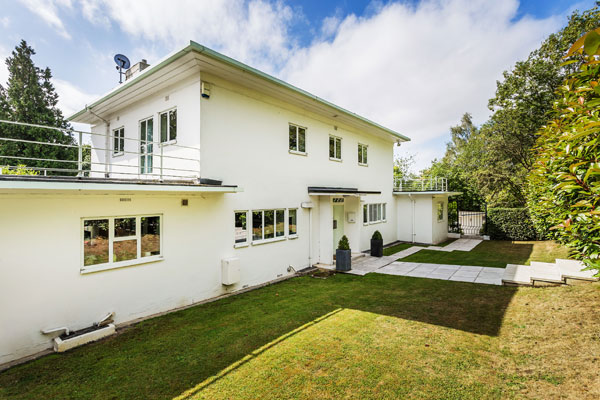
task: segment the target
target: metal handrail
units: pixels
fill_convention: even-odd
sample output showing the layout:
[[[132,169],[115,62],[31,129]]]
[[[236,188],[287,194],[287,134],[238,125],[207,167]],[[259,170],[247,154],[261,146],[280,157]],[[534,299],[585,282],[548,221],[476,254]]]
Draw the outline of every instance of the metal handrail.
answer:
[[[159,141],[150,142],[146,140],[83,131],[14,121],[0,120],[0,124],[6,124],[24,127],[54,130],[71,136],[76,144],[45,142],[37,140],[21,139],[6,137],[0,137],[0,147],[2,142],[20,143],[41,146],[50,146],[77,149],[77,159],[65,157],[61,159],[55,158],[29,157],[18,155],[0,155],[0,159],[43,162],[61,164],[77,163],[77,169],[71,168],[45,167],[24,166],[28,169],[35,171],[42,171],[46,175],[50,172],[61,174],[71,174],[76,172],[78,176],[93,174],[98,174],[109,179],[110,174],[142,177],[146,179],[158,178],[161,182],[165,178],[200,179],[200,148],[172,143],[163,143]],[[139,143],[138,151],[123,150],[118,152],[119,156],[128,154],[136,157],[126,157],[125,160],[139,159],[143,156],[151,156],[154,161],[157,157],[159,162],[152,162],[152,173],[142,171],[140,160],[132,164],[112,163],[112,156],[108,162],[83,161],[83,151],[99,151],[106,152],[105,156],[108,161],[110,155],[115,155],[114,148],[92,146],[91,136],[102,137],[109,140],[112,145],[112,140],[116,138]],[[165,147],[175,151],[180,149],[193,150],[198,156],[193,158],[188,156],[172,155],[174,151],[169,151],[170,155],[164,153]],[[147,147],[152,144],[158,146],[159,152],[147,153]],[[84,143],[84,135],[90,135],[89,145]],[[127,168],[137,168],[137,173],[127,172]],[[175,165],[164,165],[168,161],[172,161]],[[7,165],[9,169],[19,167]],[[78,138],[74,137],[73,133],[78,133]],[[98,165],[105,168],[92,168]],[[191,162],[193,166],[186,166]],[[176,175],[177,171],[183,174]],[[114,168],[119,168],[115,172]],[[165,171],[170,173],[165,175]]]
[[[441,177],[430,177],[428,178],[405,179],[401,179],[395,178],[394,180],[393,187],[394,191],[401,192],[420,192],[433,191],[448,192],[448,185],[447,178]]]

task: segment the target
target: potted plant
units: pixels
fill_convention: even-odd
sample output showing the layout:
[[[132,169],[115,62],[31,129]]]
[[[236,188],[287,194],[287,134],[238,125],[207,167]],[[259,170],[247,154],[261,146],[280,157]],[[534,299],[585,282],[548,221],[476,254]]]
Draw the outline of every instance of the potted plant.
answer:
[[[378,257],[382,257],[383,255],[383,241],[381,233],[377,230],[373,233],[371,240],[370,253],[371,256]]]
[[[341,271],[349,271],[351,268],[351,252],[348,240],[344,234],[338,243],[338,247],[336,251],[336,270]]]

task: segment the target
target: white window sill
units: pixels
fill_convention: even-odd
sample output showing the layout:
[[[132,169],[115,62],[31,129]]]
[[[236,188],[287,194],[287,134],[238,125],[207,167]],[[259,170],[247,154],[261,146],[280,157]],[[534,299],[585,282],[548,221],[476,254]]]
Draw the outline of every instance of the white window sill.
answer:
[[[342,162],[342,159],[335,158],[331,157],[329,157],[329,160],[338,162]]]
[[[288,238],[289,240],[298,239],[298,235],[296,234],[288,236]]]
[[[144,264],[151,263],[164,260],[164,257],[161,255],[155,256],[143,257],[140,259],[130,260],[108,264],[101,264],[83,267],[80,270],[80,274],[85,274],[108,270],[117,269],[132,266]]]
[[[177,140],[175,139],[173,140],[172,140],[164,142],[160,142],[160,146],[164,146],[173,145],[177,144]]]
[[[119,152],[117,153],[113,153],[112,156],[114,158],[120,157],[124,155],[124,152]]]
[[[307,152],[298,151],[296,150],[291,150],[290,148],[289,153],[292,154],[304,156],[307,156]]]
[[[286,238],[285,236],[281,236],[281,237],[272,238],[268,239],[252,241],[252,245],[260,245],[268,243],[276,242],[286,240]]]
[[[386,220],[381,220],[379,221],[373,221],[365,223],[363,221],[363,225],[371,225],[385,223],[388,221]]]
[[[234,248],[242,248],[247,247],[251,244],[246,241],[246,242],[235,243],[234,246]]]
[[[364,163],[360,163],[360,161],[358,164],[359,166],[368,167],[368,164]]]

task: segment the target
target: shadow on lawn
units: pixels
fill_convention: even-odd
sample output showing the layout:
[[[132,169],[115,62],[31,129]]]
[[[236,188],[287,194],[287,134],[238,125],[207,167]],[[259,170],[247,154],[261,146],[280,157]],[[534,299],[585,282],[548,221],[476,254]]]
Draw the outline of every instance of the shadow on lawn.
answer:
[[[206,384],[214,382],[263,352],[310,326],[315,326],[341,309],[353,309],[490,336],[498,335],[506,310],[517,288],[370,274],[363,277],[336,275],[327,279],[298,278],[233,297],[170,314],[143,322],[120,335],[62,354],[45,357],[0,373],[0,397],[33,399],[37,398],[158,399],[178,396],[210,378]],[[197,393],[200,389],[185,394]]]

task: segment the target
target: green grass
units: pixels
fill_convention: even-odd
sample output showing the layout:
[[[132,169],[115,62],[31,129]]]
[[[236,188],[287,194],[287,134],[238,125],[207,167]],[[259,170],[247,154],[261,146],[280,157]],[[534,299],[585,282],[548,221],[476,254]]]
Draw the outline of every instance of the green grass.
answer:
[[[337,274],[324,279],[302,277],[218,301],[148,320],[122,331],[119,335],[61,354],[53,354],[0,373],[0,399],[308,399],[388,399],[405,398],[500,399],[516,397],[553,398],[564,392],[576,399],[593,398],[599,395],[596,361],[600,355],[598,336],[600,329],[600,285],[596,284],[567,288],[525,289],[374,274],[361,277]]]
[[[401,261],[424,263],[450,264],[455,265],[467,265],[502,268],[506,268],[506,264],[521,264],[528,265],[532,261],[554,262],[556,258],[568,258],[568,249],[552,241],[523,241],[519,242],[503,241],[484,241],[469,252],[460,251],[444,252],[432,250],[422,250],[407,257],[401,259]]]
[[[400,243],[395,245],[394,245],[383,249],[383,255],[385,256],[389,256],[396,253],[411,247],[414,245],[410,243]]]

